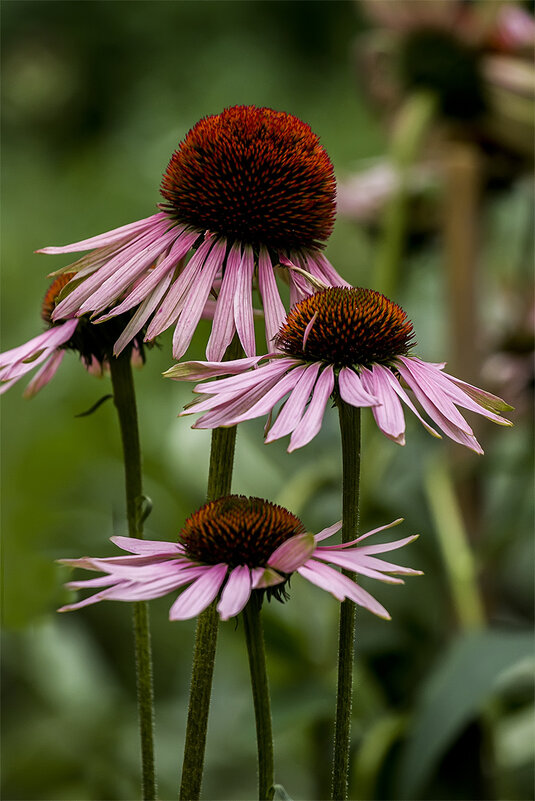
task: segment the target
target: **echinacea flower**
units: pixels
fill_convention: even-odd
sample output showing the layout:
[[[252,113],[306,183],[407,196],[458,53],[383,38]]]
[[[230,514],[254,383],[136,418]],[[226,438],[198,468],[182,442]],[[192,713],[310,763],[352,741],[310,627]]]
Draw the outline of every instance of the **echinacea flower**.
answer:
[[[134,601],[153,599],[189,585],[172,605],[169,616],[171,620],[189,619],[199,614],[218,598],[217,608],[221,619],[227,620],[243,610],[253,592],[268,590],[280,598],[288,581],[295,572],[341,601],[347,598],[383,618],[391,618],[385,608],[353,580],[334,569],[340,567],[360,575],[391,583],[404,583],[391,575],[421,575],[419,571],[380,560],[376,555],[403,547],[416,539],[417,535],[391,542],[369,545],[361,543],[373,534],[398,524],[401,519],[366,533],[345,544],[324,546],[318,544],[342,528],[339,522],[315,535],[308,533],[300,520],[284,508],[259,498],[233,495],[221,498],[205,505],[187,519],[179,536],[179,542],[151,541],[119,536],[111,538],[114,543],[131,555],[106,558],[63,559],[60,563],[105,573],[102,577],[67,583],[69,589],[99,589],[96,593],[78,602],[64,606],[58,611],[69,611],[105,600]]]
[[[513,408],[499,398],[443,372],[444,364],[428,363],[411,354],[414,334],[412,324],[400,307],[377,291],[360,288],[327,288],[304,299],[293,307],[274,341],[279,352],[224,363],[196,362],[177,364],[163,375],[178,380],[196,380],[220,376],[229,377],[196,385],[194,391],[208,398],[193,402],[182,414],[204,412],[193,428],[229,426],[273,412],[276,404],[289,395],[265,439],[269,442],[291,433],[289,452],[307,444],[320,430],[325,409],[331,396],[355,407],[371,407],[377,425],[386,436],[401,445],[405,443],[405,424],[402,401],[432,435],[441,436],[420,415],[405,388],[409,389],[430,419],[451,439],[479,453],[483,452],[470,427],[457,407],[477,413],[501,425],[512,425],[496,413]]]
[[[52,319],[53,310],[62,291],[73,275],[66,273],[55,279],[49,288],[42,303],[41,316],[48,327],[45,331],[22,345],[0,354],[0,395],[38,365],[43,365],[24,390],[24,397],[32,397],[50,381],[58,369],[67,350],[77,351],[85,368],[93,375],[100,376],[107,370],[114,342],[120,331],[131,315],[123,315],[120,319],[111,321],[99,327],[92,325],[86,317],[70,319],[54,323]],[[140,365],[144,361],[142,340],[135,337],[131,342],[131,358],[133,364]]]
[[[37,252],[52,254],[93,251],[64,269],[75,273],[76,286],[54,311],[54,320],[90,312],[96,323],[138,307],[130,326],[116,339],[116,355],[147,324],[146,340],[150,341],[174,324],[173,354],[178,360],[186,351],[210,294],[216,296],[212,330],[207,349],[207,359],[221,359],[236,331],[247,356],[255,355],[252,291],[257,286],[263,304],[267,341],[272,339],[286,314],[276,284],[274,268],[289,262],[330,284],[345,283],[320,251],[333,228],[335,212],[335,181],[330,158],[309,126],[291,114],[253,106],[236,106],[200,120],[189,132],[171,158],[161,184],[162,203],[157,214],[92,238],[62,247],[47,247]],[[299,274],[288,270],[291,303],[303,295],[303,284]]]

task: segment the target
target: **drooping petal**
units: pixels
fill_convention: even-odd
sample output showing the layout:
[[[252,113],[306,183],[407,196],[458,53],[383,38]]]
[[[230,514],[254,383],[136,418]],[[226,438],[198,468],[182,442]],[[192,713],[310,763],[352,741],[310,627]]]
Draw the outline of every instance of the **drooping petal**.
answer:
[[[485,392],[485,405],[481,405],[473,399],[479,394],[477,388],[466,384],[470,391],[468,393],[446,374],[434,366],[414,357],[405,357],[404,362],[411,369],[417,367],[419,374],[426,376],[429,382],[448,395],[453,403],[483,416],[500,425],[511,426],[511,422],[503,418],[488,408],[490,404],[494,405],[502,399]],[[506,406],[502,400],[502,406]]]
[[[307,265],[310,272],[314,275],[326,281],[330,286],[337,287],[351,287],[351,284],[341,277],[327,259],[320,251],[308,255],[307,260]]]
[[[166,214],[159,212],[141,220],[122,226],[99,235],[64,246],[59,246],[45,247],[34,252],[51,255],[73,252],[79,252],[103,247],[120,242],[146,229],[150,228],[156,223],[166,219]]]
[[[167,553],[175,555],[184,552],[184,548],[180,543],[165,541],[150,540],[124,536],[114,536],[110,538],[111,542],[120,548],[129,552],[140,555],[150,554],[151,555],[156,553],[160,554]]]
[[[236,328],[234,320],[233,307],[241,261],[241,250],[239,244],[233,243],[228,255],[224,274],[215,310],[211,332],[206,351],[207,359],[211,361],[221,361],[229,344],[232,340]]]
[[[96,271],[80,283],[61,300],[55,308],[51,318],[56,321],[79,313],[81,308],[90,298],[106,281],[114,276],[127,265],[128,271],[132,266],[133,270],[140,261],[143,265],[148,247],[154,259],[167,247],[167,242],[172,240],[172,234],[167,234],[164,239],[163,236],[166,226],[160,223],[154,229],[150,229],[131,241],[128,245],[117,252],[103,265]],[[115,302],[116,296],[111,293],[107,297],[110,307]],[[69,283],[79,282],[80,278],[78,273]],[[89,301],[87,309],[92,311],[92,305]]]
[[[92,312],[96,315],[113,305],[119,297],[139,279],[142,278],[147,269],[155,262],[175,240],[175,231],[172,230],[164,234],[159,234],[156,240],[146,245],[141,252],[135,254],[132,258],[119,268],[105,281],[102,268],[95,277],[101,279],[97,289],[91,295],[79,308],[79,313]],[[91,280],[87,278],[87,283]]]
[[[314,535],[309,533],[303,533],[290,538],[280,545],[271,555],[268,560],[268,566],[288,574],[293,572],[300,566],[306,563],[315,550],[316,546]]]
[[[212,287],[217,273],[222,267],[226,250],[226,244],[225,239],[215,243],[194,286],[190,291],[183,309],[176,326],[173,337],[173,357],[179,359],[186,351],[190,343]]]
[[[284,436],[294,430],[299,423],[303,416],[307,402],[313,389],[320,366],[319,362],[310,364],[306,367],[299,380],[281,410],[276,420],[265,439],[266,442],[270,442]]]
[[[197,381],[222,375],[234,375],[247,372],[249,368],[255,365],[260,361],[266,357],[263,356],[257,356],[247,359],[243,359],[231,360],[223,362],[214,361],[197,361],[181,362],[173,366],[163,373],[163,376],[175,380]]]
[[[145,300],[140,305],[131,319],[115,343],[114,343],[113,355],[118,356],[122,351],[140,331],[156,308],[167,290],[173,276],[169,274],[162,278],[159,284]]]
[[[380,430],[389,438],[401,445],[405,445],[405,420],[400,400],[392,388],[388,379],[385,375],[390,370],[376,363],[371,370],[363,369],[361,373],[362,384],[366,391],[378,399],[380,405],[372,407],[373,416]]]
[[[367,577],[387,583],[400,584],[405,583],[400,579],[395,578],[368,564],[365,557],[356,558],[355,554],[338,551],[333,551],[330,555],[317,552],[314,555],[316,559],[326,562]]]
[[[65,350],[57,350],[36,374],[28,384],[23,393],[23,397],[28,398],[34,397],[43,387],[49,383],[57,371],[65,355]]]
[[[391,619],[386,609],[367,592],[356,584],[350,579],[329,566],[311,559],[306,564],[296,570],[304,578],[330,593],[336,598],[341,601],[348,598],[382,618]]]
[[[221,595],[221,598],[217,606],[217,610],[222,620],[226,620],[240,613],[247,603],[251,594],[252,587],[251,572],[249,567],[245,566],[238,566],[231,571]]]
[[[405,357],[398,357],[398,368],[401,375],[424,409],[431,418],[440,425],[440,421],[434,415],[436,409],[440,414],[440,418],[444,418],[465,434],[473,435],[473,431],[449,397],[430,377],[427,372],[422,370],[414,361]]]
[[[347,403],[355,407],[371,406],[375,406],[379,404],[378,399],[369,394],[364,388],[361,380],[354,370],[348,367],[342,367],[338,376],[338,381],[341,397]]]
[[[278,332],[286,317],[286,312],[278,291],[272,263],[267,248],[261,246],[259,253],[258,276],[259,290],[264,310],[266,339],[268,345],[268,349],[271,349],[272,343]]]
[[[291,437],[289,446],[287,450],[291,452],[296,449],[302,447],[312,440],[320,430],[326,406],[334,387],[334,371],[332,365],[328,365],[321,373],[316,382],[313,394],[307,409],[301,420],[295,428]]]
[[[224,563],[212,566],[206,566],[201,576],[189,587],[183,592],[173,604],[170,610],[169,616],[170,620],[184,620],[194,617],[210,605],[217,595],[226,575],[228,568]]]
[[[336,533],[341,529],[343,524],[341,520],[331,526],[324,529],[315,535],[316,542],[326,539]],[[337,546],[329,546],[332,547],[339,547]]]
[[[252,297],[252,286],[254,267],[254,255],[251,246],[245,246],[243,251],[241,264],[238,274],[234,299],[234,316],[237,333],[246,355],[250,357],[256,355]]]
[[[71,319],[49,329],[20,346],[11,349],[0,354],[0,367],[11,365],[31,358],[37,355],[45,349],[50,351],[55,349],[69,340],[72,336],[79,322],[77,319]]]

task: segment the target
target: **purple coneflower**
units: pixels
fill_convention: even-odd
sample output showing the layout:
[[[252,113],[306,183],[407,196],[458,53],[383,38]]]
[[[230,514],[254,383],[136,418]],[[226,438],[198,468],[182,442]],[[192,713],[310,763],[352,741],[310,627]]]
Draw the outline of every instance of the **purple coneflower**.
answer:
[[[323,290],[301,301],[293,307],[274,341],[278,351],[264,356],[219,363],[205,362],[182,363],[171,368],[163,375],[178,380],[194,380],[225,375],[229,377],[197,385],[194,391],[209,397],[195,402],[181,414],[205,412],[193,427],[202,428],[228,426],[272,412],[279,401],[289,394],[266,438],[268,442],[292,433],[288,451],[304,446],[319,432],[327,402],[334,396],[355,407],[371,406],[376,423],[386,436],[401,445],[405,442],[405,422],[401,402],[405,403],[432,435],[441,437],[420,415],[404,387],[408,388],[431,420],[450,438],[479,453],[483,452],[470,427],[456,407],[466,408],[502,425],[512,425],[496,413],[513,408],[497,397],[442,372],[444,364],[428,363],[410,354],[413,344],[413,326],[403,310],[379,292],[361,288],[334,287]]]
[[[70,319],[54,323],[52,317],[55,306],[62,291],[74,275],[70,273],[64,273],[53,281],[46,294],[42,304],[41,317],[48,327],[45,331],[24,344],[0,354],[0,395],[38,365],[43,365],[24,390],[24,397],[32,397],[50,382],[60,366],[66,351],[71,350],[78,352],[85,368],[93,375],[100,376],[107,371],[114,341],[127,320],[132,315],[127,315],[98,327],[92,325],[86,317]],[[132,349],[132,363],[138,365],[143,363],[143,342],[135,336],[130,344]]]
[[[54,320],[91,312],[97,323],[139,306],[131,324],[115,342],[116,355],[148,323],[145,340],[151,340],[175,323],[173,354],[178,360],[186,351],[210,294],[217,295],[207,358],[220,360],[236,331],[247,356],[255,355],[252,291],[256,285],[262,298],[268,342],[276,333],[286,314],[275,281],[274,268],[289,261],[329,284],[345,284],[320,251],[333,228],[335,213],[335,180],[330,159],[309,126],[290,114],[252,106],[236,106],[200,120],[189,132],[171,158],[160,187],[164,200],[157,214],[95,237],[62,247],[47,247],[38,252],[56,254],[88,250],[92,252],[66,268],[83,281],[55,308]],[[303,282],[298,274],[289,270],[291,303],[303,295]]]
[[[181,620],[196,617],[218,597],[217,610],[224,621],[243,611],[253,591],[268,591],[280,598],[293,573],[297,573],[341,601],[347,598],[383,618],[391,618],[385,608],[351,579],[337,571],[332,565],[372,578],[391,583],[404,583],[390,574],[419,576],[421,572],[378,559],[376,555],[403,547],[416,539],[417,535],[387,543],[362,545],[363,540],[378,532],[398,524],[401,519],[366,533],[351,542],[341,545],[322,546],[317,544],[342,528],[339,522],[315,535],[308,533],[300,520],[284,508],[259,498],[233,495],[208,503],[187,519],[176,543],[113,536],[112,541],[131,555],[101,559],[89,558],[59,560],[64,564],[102,572],[106,575],[90,580],[69,582],[69,589],[98,589],[97,593],[81,601],[63,607],[58,611],[70,611],[104,600],[135,601],[157,598],[189,584],[170,608],[170,620]]]

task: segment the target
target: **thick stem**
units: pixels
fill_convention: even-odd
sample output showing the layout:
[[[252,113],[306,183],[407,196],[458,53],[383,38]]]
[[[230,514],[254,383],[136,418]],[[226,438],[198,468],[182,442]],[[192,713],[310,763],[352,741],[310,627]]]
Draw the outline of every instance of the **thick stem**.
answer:
[[[218,631],[218,617],[215,602],[198,617],[195,639],[189,702],[180,793],[180,801],[196,801],[200,798],[209,710]],[[207,502],[229,494],[231,487],[236,435],[237,428],[235,427],[215,429],[212,433],[207,493]],[[241,347],[236,336],[224,355],[226,360],[238,358],[241,354]]]
[[[340,613],[338,679],[334,742],[332,801],[345,801],[348,797],[353,674],[356,616],[356,606],[351,600],[345,600],[341,605]],[[342,473],[343,477],[342,500],[342,542],[348,542],[355,539],[358,525],[360,477],[360,410],[338,399],[342,449]],[[354,578],[354,574],[349,571],[341,571],[350,578]]]
[[[255,714],[258,756],[258,795],[259,801],[270,801],[273,796],[274,768],[273,761],[273,744],[270,699],[266,667],[266,662],[261,612],[261,602],[254,592],[243,612],[243,616],[250,671]]]
[[[126,507],[129,537],[143,538],[143,524],[142,505],[143,501],[141,459],[135,392],[129,352],[124,352],[119,357],[110,359],[110,367],[114,400],[119,420],[123,450],[125,475]],[[148,606],[146,602],[135,602],[133,606],[133,618],[138,712],[141,744],[142,772],[142,792],[144,801],[153,801],[156,797],[156,785],[154,755],[154,704],[151,648]]]

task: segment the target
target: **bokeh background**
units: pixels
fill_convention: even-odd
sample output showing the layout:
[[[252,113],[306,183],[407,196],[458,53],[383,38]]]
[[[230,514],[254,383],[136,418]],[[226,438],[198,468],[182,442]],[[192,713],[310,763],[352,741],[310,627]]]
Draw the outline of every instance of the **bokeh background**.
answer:
[[[531,799],[533,783],[533,659],[532,360],[532,177],[526,138],[497,180],[486,178],[487,143],[476,137],[469,143],[480,167],[473,225],[475,298],[470,312],[475,339],[463,343],[473,357],[469,375],[460,364],[456,375],[501,394],[516,406],[513,430],[474,422],[486,452],[482,458],[429,437],[414,418],[408,421],[408,445],[402,449],[379,435],[364,411],[362,531],[403,515],[401,534],[422,533],[402,559],[426,573],[401,587],[370,587],[393,614],[389,624],[361,610],[358,616],[351,799]],[[158,200],[159,181],[173,149],[200,117],[235,104],[257,104],[289,111],[311,124],[329,153],[341,186],[391,152],[392,127],[370,98],[364,43],[373,24],[359,4],[341,2],[172,2],[24,2],[5,0],[2,6],[2,350],[14,347],[41,332],[40,303],[48,284],[46,273],[63,265],[61,260],[32,254],[37,247],[75,241],[151,214]],[[113,554],[107,537],[125,532],[120,441],[113,406],[109,401],[88,417],[76,418],[110,390],[109,380],[90,377],[70,353],[53,382],[31,402],[22,400],[20,384],[3,397],[2,436],[3,492],[3,798],[8,799],[133,799],[140,796],[130,608],[112,602],[60,617],[53,611],[70,597],[62,587],[69,573],[54,562],[58,557]],[[277,779],[294,800],[328,797],[338,602],[295,579],[289,603],[267,605],[265,619],[273,708]],[[168,331],[136,376],[147,495],[154,501],[145,536],[173,540],[185,517],[204,502],[209,436],[176,417],[191,388],[160,379],[172,362]],[[233,490],[286,504],[313,531],[340,517],[340,456],[336,414],[330,413],[314,442],[290,456],[283,441],[262,445],[262,420],[240,425]],[[395,295],[413,321],[422,358],[451,362],[459,348],[451,318],[463,298],[449,291],[447,248],[448,185],[439,169],[409,212]],[[203,791],[205,799],[250,799],[255,793],[255,736],[242,626],[231,622],[221,625]],[[162,800],[176,797],[183,746],[194,623],[168,623],[169,598],[151,602],[156,700],[157,767]],[[326,255],[353,284],[373,287],[385,206],[366,188],[363,213],[340,214]],[[202,359],[209,327],[202,324],[188,354]],[[446,160],[440,138],[432,164]]]

